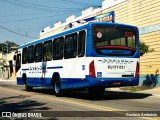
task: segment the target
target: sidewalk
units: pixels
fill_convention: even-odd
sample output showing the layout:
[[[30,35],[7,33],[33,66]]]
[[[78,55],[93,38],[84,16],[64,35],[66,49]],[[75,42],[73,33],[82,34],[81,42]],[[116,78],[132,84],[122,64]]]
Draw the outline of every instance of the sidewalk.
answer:
[[[154,88],[143,90],[137,91],[137,93],[144,93],[151,94],[156,96],[160,96],[160,87],[154,87]]]
[[[160,96],[160,87],[158,86],[159,87],[150,88],[142,90],[135,91],[132,93],[138,93],[151,94],[156,96]],[[119,87],[117,88],[109,88],[106,90],[111,91],[124,92],[132,92],[130,91],[125,91],[121,88]]]
[[[12,78],[8,79],[0,78],[0,81],[6,81],[4,82],[11,81],[16,81],[16,79],[10,79]]]

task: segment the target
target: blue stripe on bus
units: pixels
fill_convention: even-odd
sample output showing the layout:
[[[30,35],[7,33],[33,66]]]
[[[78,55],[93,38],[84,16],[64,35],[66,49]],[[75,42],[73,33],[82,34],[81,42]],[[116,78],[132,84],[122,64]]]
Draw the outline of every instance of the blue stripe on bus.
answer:
[[[22,71],[29,70],[29,68],[25,68],[27,69],[22,69]]]
[[[62,66],[57,66],[53,67],[47,67],[47,69],[60,69],[64,67]]]
[[[64,67],[62,66],[57,66],[53,67],[47,67],[47,69],[60,69]],[[26,69],[22,69],[22,71],[25,71],[30,69],[28,68],[24,68]]]

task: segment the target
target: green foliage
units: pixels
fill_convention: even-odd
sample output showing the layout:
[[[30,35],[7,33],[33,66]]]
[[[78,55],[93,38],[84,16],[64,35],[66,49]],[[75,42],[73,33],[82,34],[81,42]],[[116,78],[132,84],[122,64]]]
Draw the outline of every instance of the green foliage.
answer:
[[[147,45],[145,44],[147,43],[141,42],[140,43],[140,56],[144,56],[142,55],[152,52],[154,52],[154,49],[149,49],[151,48]]]
[[[12,48],[11,47],[15,46],[19,46],[15,43],[10,41],[7,41],[3,43],[0,43],[0,52],[7,52],[7,50],[10,51],[12,51]]]
[[[139,87],[135,86],[130,86],[126,87],[122,87],[121,89],[125,92],[135,92],[139,90]]]

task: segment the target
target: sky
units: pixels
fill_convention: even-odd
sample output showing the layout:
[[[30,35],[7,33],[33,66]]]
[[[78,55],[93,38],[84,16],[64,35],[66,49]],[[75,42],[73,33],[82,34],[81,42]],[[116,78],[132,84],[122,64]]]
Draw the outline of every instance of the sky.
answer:
[[[77,0],[0,0],[0,43],[7,41],[15,42],[16,44],[20,45],[33,40],[38,39],[40,35],[40,31],[44,29],[44,28],[48,26],[53,27],[55,22],[60,21],[65,22],[67,17],[74,15],[77,17],[81,15],[81,11],[89,7],[94,6],[94,7],[103,5],[102,4],[102,0],[87,0],[83,1]]]

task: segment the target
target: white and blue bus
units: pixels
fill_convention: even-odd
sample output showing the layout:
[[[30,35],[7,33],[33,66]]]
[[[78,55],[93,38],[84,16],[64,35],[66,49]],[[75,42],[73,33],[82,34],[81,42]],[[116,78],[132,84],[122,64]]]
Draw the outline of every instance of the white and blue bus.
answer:
[[[139,35],[138,28],[134,26],[127,25],[114,23],[94,22],[89,22],[89,23],[65,30],[58,33],[45,38],[40,39],[21,45],[18,50],[16,59],[17,81],[17,85],[25,85],[26,90],[31,90],[35,87],[44,87],[53,88],[57,96],[61,95],[66,89],[72,89],[83,88],[87,89],[90,94],[94,95],[98,94],[102,94],[105,90],[105,88],[111,87],[132,86],[137,86],[139,83]]]

